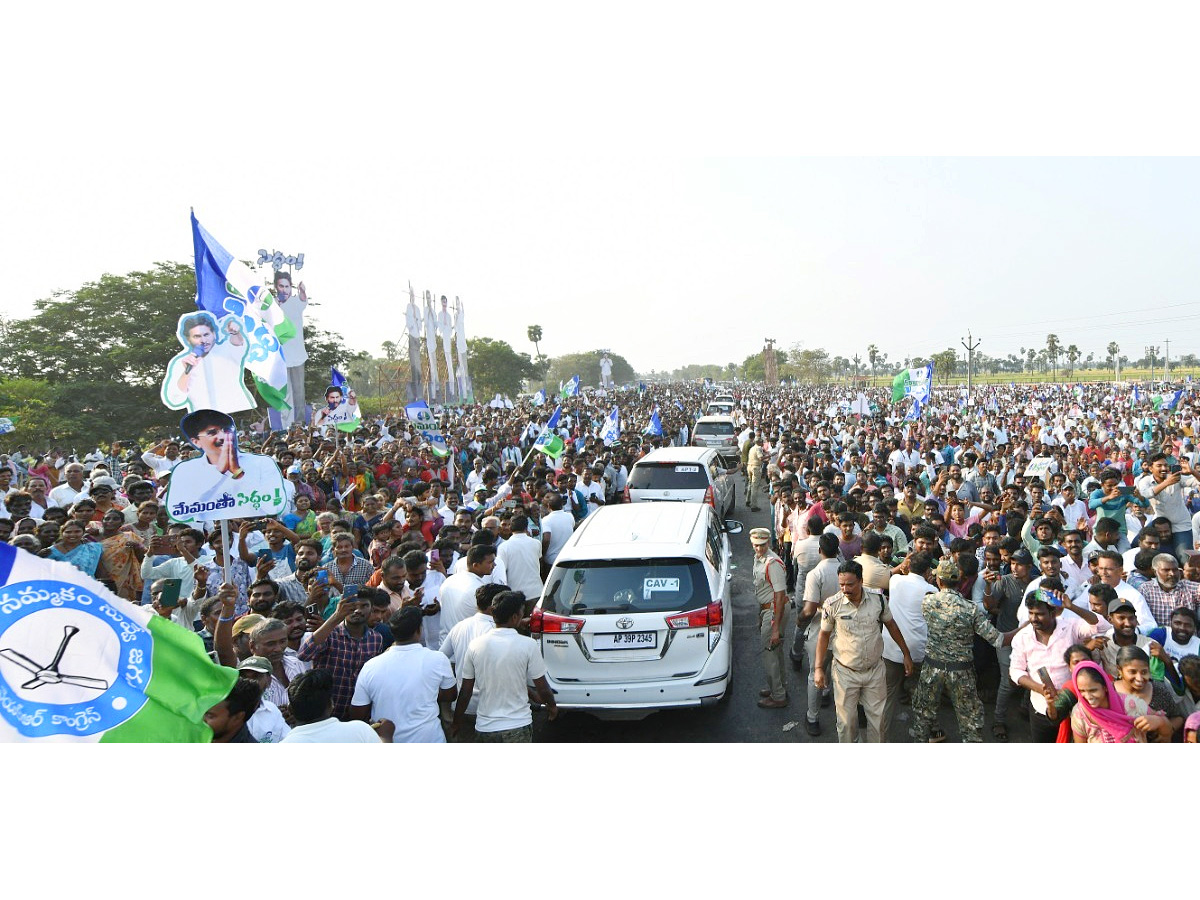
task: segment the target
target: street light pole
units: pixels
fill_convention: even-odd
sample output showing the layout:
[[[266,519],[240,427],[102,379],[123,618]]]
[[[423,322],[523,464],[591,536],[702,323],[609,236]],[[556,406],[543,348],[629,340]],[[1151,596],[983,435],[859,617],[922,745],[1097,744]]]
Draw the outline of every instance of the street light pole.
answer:
[[[974,341],[971,333],[969,330],[967,339],[960,341],[968,353],[967,366],[967,376],[968,400],[970,401],[972,394],[972,375],[973,353],[979,346],[982,341]]]

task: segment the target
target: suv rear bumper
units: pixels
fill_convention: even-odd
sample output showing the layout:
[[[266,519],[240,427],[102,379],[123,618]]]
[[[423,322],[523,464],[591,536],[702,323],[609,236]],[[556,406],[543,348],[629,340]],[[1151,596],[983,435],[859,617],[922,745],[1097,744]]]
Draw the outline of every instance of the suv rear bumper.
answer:
[[[717,703],[729,688],[732,662],[728,641],[723,638],[716,646],[702,670],[694,676],[650,681],[626,682],[595,682],[557,681],[552,672],[547,675],[548,684],[554,693],[557,705],[562,709],[589,711],[614,711],[652,710],[681,707],[693,707]]]

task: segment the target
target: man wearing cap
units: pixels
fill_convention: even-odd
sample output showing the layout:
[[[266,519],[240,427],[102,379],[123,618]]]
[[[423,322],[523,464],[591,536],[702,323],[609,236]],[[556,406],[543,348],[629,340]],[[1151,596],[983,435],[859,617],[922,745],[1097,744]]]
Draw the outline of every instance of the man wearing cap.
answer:
[[[853,561],[841,563],[838,570],[839,592],[824,602],[813,671],[814,685],[821,690],[826,686],[825,663],[832,644],[834,697],[839,743],[854,743],[858,735],[857,706],[861,703],[867,718],[866,743],[881,743],[881,728],[886,700],[886,680],[883,662],[882,628],[886,628],[902,651],[905,676],[913,674],[913,662],[903,635],[892,617],[886,598],[879,592],[864,588],[861,565]]]
[[[251,656],[238,665],[239,678],[245,678],[255,681],[263,692],[259,706],[245,723],[254,739],[260,743],[279,743],[291,730],[287,724],[278,706],[265,696],[272,680],[272,663],[264,657]]]
[[[986,613],[970,600],[963,597],[956,589],[963,576],[953,556],[946,556],[939,562],[935,574],[938,590],[922,597],[921,608],[928,632],[926,652],[912,706],[915,721],[909,733],[919,743],[945,739],[939,728],[931,735],[943,689],[948,692],[958,721],[962,742],[982,742],[984,711],[978,696],[974,667],[973,648],[975,634],[998,648],[1010,644],[1015,630],[1003,634],[989,621]]]
[[[1123,646],[1136,646],[1145,651],[1150,657],[1161,657],[1163,652],[1160,644],[1148,636],[1139,632],[1139,619],[1137,609],[1126,599],[1115,595],[1114,591],[1105,585],[1098,585],[1091,589],[1107,603],[1108,620],[1112,627],[1111,632],[1097,639],[1101,642],[1099,661],[1113,678],[1119,678],[1120,673],[1117,664],[1117,654]],[[1163,676],[1159,672],[1158,681]]]
[[[783,562],[770,548],[771,532],[766,528],[753,528],[749,536],[755,555],[753,567],[753,583],[759,610],[759,634],[767,683],[767,687],[760,692],[759,707],[772,709],[787,707],[788,700],[783,673],[782,634],[788,601],[786,590],[786,568]]]

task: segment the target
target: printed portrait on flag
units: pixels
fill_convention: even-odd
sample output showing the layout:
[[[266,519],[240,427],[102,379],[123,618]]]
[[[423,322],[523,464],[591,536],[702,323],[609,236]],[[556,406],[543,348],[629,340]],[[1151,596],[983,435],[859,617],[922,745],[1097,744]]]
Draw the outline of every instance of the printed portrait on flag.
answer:
[[[250,347],[239,318],[231,315],[223,317],[219,322],[211,312],[200,311],[180,316],[176,334],[184,349],[169,361],[161,392],[163,403],[170,409],[214,409],[229,413],[253,409],[255,404],[245,384],[244,368]]]
[[[358,422],[360,418],[360,412],[357,405],[356,394],[352,389],[344,392],[342,387],[330,384],[325,393],[326,405],[313,411],[312,423],[314,427],[329,426],[338,426]]]
[[[186,415],[181,422],[181,430],[186,440],[200,452],[201,456],[178,464],[172,471],[166,501],[167,514],[176,522],[203,523],[224,519],[275,515],[284,511],[286,500],[283,477],[275,461],[267,457],[239,452],[233,419],[226,413],[210,409],[201,409]]]

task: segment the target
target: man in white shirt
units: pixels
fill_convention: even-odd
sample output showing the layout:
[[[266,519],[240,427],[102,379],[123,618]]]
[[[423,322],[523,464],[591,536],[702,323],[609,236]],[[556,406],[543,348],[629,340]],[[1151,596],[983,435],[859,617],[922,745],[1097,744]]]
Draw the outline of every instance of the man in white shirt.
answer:
[[[587,502],[587,514],[591,515],[605,504],[603,484],[596,479],[602,476],[603,472],[602,467],[597,471],[592,469],[584,468],[581,479],[578,483],[576,488],[585,498]]]
[[[294,743],[368,743],[391,742],[394,725],[391,721],[381,720],[373,726],[362,720],[340,721],[333,717],[333,670],[326,668],[315,668],[299,675],[287,686],[291,713],[297,724],[281,742]],[[383,657],[374,657],[373,662]]]
[[[395,643],[383,653],[367,661],[358,675],[348,717],[365,721],[369,718],[386,719],[395,724],[393,743],[445,743],[445,737],[439,719],[439,702],[451,703],[457,695],[455,677],[447,657],[422,645],[422,630],[425,618],[417,607],[405,607],[392,615],[389,624]]]
[[[419,596],[419,605],[422,609],[426,619],[421,630],[421,638],[427,647],[437,650],[440,642],[440,590],[447,577],[440,572],[429,568],[428,560],[423,551],[417,549],[408,552],[404,557],[408,590],[406,594],[410,596]]]
[[[305,416],[305,366],[308,356],[304,340],[304,315],[308,302],[304,284],[300,281],[293,294],[291,276],[288,272],[280,270],[275,273],[274,282],[276,301],[294,329],[294,336],[280,345],[287,366],[289,407],[281,412],[281,420],[284,428],[289,428],[294,421],[304,422]]]
[[[494,629],[471,641],[461,667],[462,687],[455,709],[451,733],[456,736],[463,727],[465,716],[478,681],[482,694],[477,710],[476,737],[479,742],[532,742],[532,715],[529,704],[528,685],[532,684],[541,702],[547,707],[549,720],[557,718],[557,705],[546,679],[546,668],[537,642],[515,631],[524,615],[524,596],[514,590],[499,594],[493,601]]]
[[[561,495],[553,492],[547,494],[544,500],[544,512],[541,519],[542,549],[542,557],[547,567],[552,566],[573,532],[575,523],[574,517],[563,509],[563,499]]]
[[[239,677],[254,679],[264,693],[257,709],[245,723],[257,743],[280,743],[292,730],[287,724],[278,706],[266,697],[266,691],[271,684],[272,670],[272,662],[264,657],[252,656],[238,664]]]
[[[527,606],[535,602],[540,596],[544,585],[541,576],[542,543],[528,535],[528,517],[522,513],[513,517],[510,523],[512,533],[508,540],[502,542],[497,552],[497,557],[504,564],[507,575],[506,584],[513,590],[520,591],[525,595]]]
[[[484,584],[484,578],[492,573],[495,563],[496,550],[489,545],[476,545],[471,547],[466,557],[465,569],[449,576],[441,586],[439,596],[441,607],[438,646],[457,623],[471,616],[476,608],[476,593]]]
[[[496,597],[507,591],[506,585],[485,585],[476,593],[476,611],[474,615],[457,623],[450,631],[439,650],[448,658],[454,668],[457,690],[462,691],[462,664],[471,642],[476,638],[493,629],[492,605]],[[465,731],[458,734],[456,739],[461,741],[473,739],[476,714],[481,692],[478,686],[474,691],[465,713],[464,724]]]
[[[915,552],[908,557],[908,574],[893,574],[889,582],[889,607],[909,650],[913,665],[913,678],[918,679],[928,637],[928,627],[922,612],[922,601],[924,596],[938,589],[927,580],[932,561],[928,554]],[[883,655],[887,693],[885,703],[881,733],[885,740],[890,730],[905,679],[902,650],[885,628],[883,634]],[[915,681],[910,683],[915,689]]]
[[[88,492],[85,482],[85,470],[83,464],[76,462],[71,462],[64,469],[65,482],[61,483],[51,490],[49,496],[52,505],[67,509],[79,498],[88,496]]]
[[[176,441],[166,439],[142,454],[142,460],[153,472],[156,479],[172,471],[174,467],[183,461],[180,455],[180,444]]]

